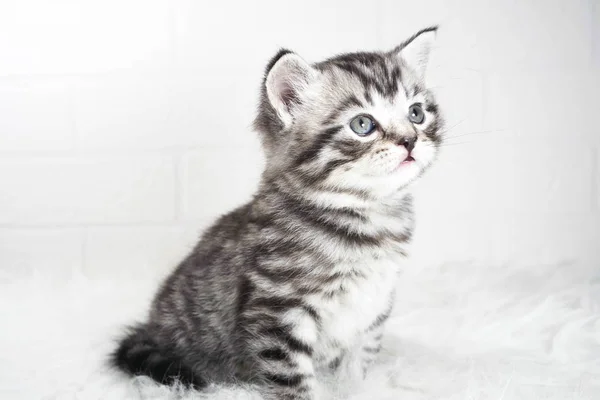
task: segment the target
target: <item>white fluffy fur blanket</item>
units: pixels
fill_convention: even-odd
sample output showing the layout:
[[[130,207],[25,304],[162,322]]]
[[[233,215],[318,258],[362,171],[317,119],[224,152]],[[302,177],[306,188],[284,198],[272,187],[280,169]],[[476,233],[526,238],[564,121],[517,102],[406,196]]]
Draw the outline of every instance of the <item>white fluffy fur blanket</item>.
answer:
[[[323,386],[329,388],[322,398],[379,399],[542,400],[600,400],[600,268],[596,266],[564,264],[523,268],[505,266],[492,268],[473,265],[452,265],[405,272],[399,281],[398,304],[387,328],[383,354],[365,382],[340,382]],[[143,317],[150,298],[157,285],[158,278],[100,280],[74,279],[67,284],[58,284],[40,275],[23,278],[1,277],[0,290],[0,399],[66,399],[259,399],[249,388],[229,388],[215,387],[204,393],[180,391],[159,386],[143,378],[127,379],[105,366],[106,356],[112,349],[121,326]]]

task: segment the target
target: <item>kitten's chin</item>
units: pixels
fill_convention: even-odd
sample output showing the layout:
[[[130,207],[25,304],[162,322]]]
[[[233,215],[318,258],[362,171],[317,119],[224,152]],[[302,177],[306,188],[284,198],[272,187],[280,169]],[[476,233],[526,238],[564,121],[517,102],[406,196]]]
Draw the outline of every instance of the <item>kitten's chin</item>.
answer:
[[[356,168],[349,171],[338,170],[329,177],[328,184],[333,187],[351,190],[358,190],[368,193],[374,198],[388,198],[391,196],[396,196],[399,192],[408,187],[423,174],[431,162],[426,162],[422,159],[410,157],[406,158],[387,159],[385,165],[371,165],[364,169]]]
[[[418,161],[410,161],[408,162],[401,162],[391,171],[377,177],[371,177],[370,181],[371,183],[369,191],[375,198],[389,198],[390,196],[394,197],[407,188],[424,172]]]

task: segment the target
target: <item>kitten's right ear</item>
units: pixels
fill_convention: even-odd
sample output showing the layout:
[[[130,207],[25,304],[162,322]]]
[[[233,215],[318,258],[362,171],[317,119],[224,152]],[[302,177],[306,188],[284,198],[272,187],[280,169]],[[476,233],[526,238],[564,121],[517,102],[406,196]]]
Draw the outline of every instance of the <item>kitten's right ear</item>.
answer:
[[[287,126],[292,123],[297,106],[302,102],[302,94],[317,76],[317,71],[299,56],[288,50],[281,50],[271,61],[268,66],[265,80],[265,84],[267,96],[270,103],[277,113],[282,122]]]
[[[424,78],[426,69],[429,59],[430,52],[437,35],[438,28],[437,26],[433,26],[421,30],[414,35],[399,46],[394,49],[394,52],[402,58],[406,64],[414,70],[420,79]]]

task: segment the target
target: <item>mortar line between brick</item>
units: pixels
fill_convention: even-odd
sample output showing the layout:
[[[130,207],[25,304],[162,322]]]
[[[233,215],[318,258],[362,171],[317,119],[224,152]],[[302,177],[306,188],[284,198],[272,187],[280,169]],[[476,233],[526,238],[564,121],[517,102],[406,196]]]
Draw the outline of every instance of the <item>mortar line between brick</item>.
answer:
[[[69,153],[77,155],[80,151],[82,147],[82,142],[83,142],[81,134],[77,126],[76,108],[75,104],[76,100],[74,83],[71,81],[67,81],[66,86],[68,103],[68,108],[69,128],[71,129],[71,133],[72,139],[70,149],[65,151],[68,155]]]
[[[35,157],[42,160],[63,159],[88,160],[89,158],[100,159],[115,158],[124,159],[134,157],[178,156],[187,153],[201,152],[206,150],[230,148],[237,149],[246,149],[251,143],[232,144],[227,146],[220,144],[206,143],[208,144],[192,144],[185,146],[170,146],[159,148],[138,149],[129,147],[97,149],[86,149],[82,148],[77,152],[70,150],[26,150],[4,151],[0,148],[0,159],[5,160],[15,160]]]
[[[384,9],[387,9],[387,0],[379,0],[379,5],[376,9],[375,13],[376,25],[375,23],[376,35],[376,45],[381,48],[383,45],[383,25],[382,27],[383,21],[383,15]]]
[[[589,58],[589,62],[590,66],[593,70],[597,60],[600,56],[595,53],[600,52],[600,38],[598,38],[600,31],[600,22],[595,17],[598,12],[596,8],[598,5],[597,0],[588,0],[589,14],[589,26],[591,38],[590,41]]]
[[[144,222],[140,221],[128,222],[100,223],[36,223],[29,224],[25,223],[20,224],[10,223],[0,223],[0,230],[42,230],[77,229],[86,229],[86,230],[98,228],[98,229],[107,228],[174,228],[182,226],[194,226],[201,225],[206,221],[212,221],[212,217],[201,218],[177,221],[151,222]]]
[[[184,193],[182,173],[182,165],[184,157],[183,153],[178,153],[173,156],[174,180],[174,220],[177,222],[181,222],[183,218],[183,199]]]
[[[600,164],[599,155],[599,151],[598,146],[592,147],[592,163],[591,180],[592,178],[591,187],[591,208],[593,212],[597,212],[599,208],[599,196],[600,184],[599,186],[600,179],[599,162]]]
[[[176,63],[177,57],[177,33],[176,24],[177,2],[171,1],[173,2],[169,2],[168,9],[168,25],[169,57],[170,57],[169,64],[169,68],[173,68]]]
[[[491,124],[489,122],[488,100],[487,96],[489,95],[490,74],[486,71],[479,71],[479,76],[481,80],[481,116],[480,114],[481,122],[481,129],[485,131],[486,130],[490,129]]]
[[[81,249],[81,263],[79,267],[78,271],[73,271],[73,276],[85,276],[87,269],[87,259],[88,237],[88,228],[84,226],[81,231],[82,238]]]

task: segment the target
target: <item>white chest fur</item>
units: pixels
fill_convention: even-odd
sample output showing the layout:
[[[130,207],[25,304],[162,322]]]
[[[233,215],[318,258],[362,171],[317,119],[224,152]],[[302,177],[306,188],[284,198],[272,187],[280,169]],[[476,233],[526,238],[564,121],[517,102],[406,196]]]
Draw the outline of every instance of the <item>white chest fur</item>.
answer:
[[[385,259],[370,259],[348,265],[339,264],[336,269],[341,270],[358,267],[362,275],[340,280],[337,284],[341,290],[332,296],[322,295],[314,296],[310,302],[317,310],[320,318],[316,351],[320,358],[327,359],[338,355],[333,352],[338,352],[340,348],[350,348],[360,336],[376,319],[380,315],[388,310],[392,293],[395,286],[399,260],[395,258],[387,258]]]

